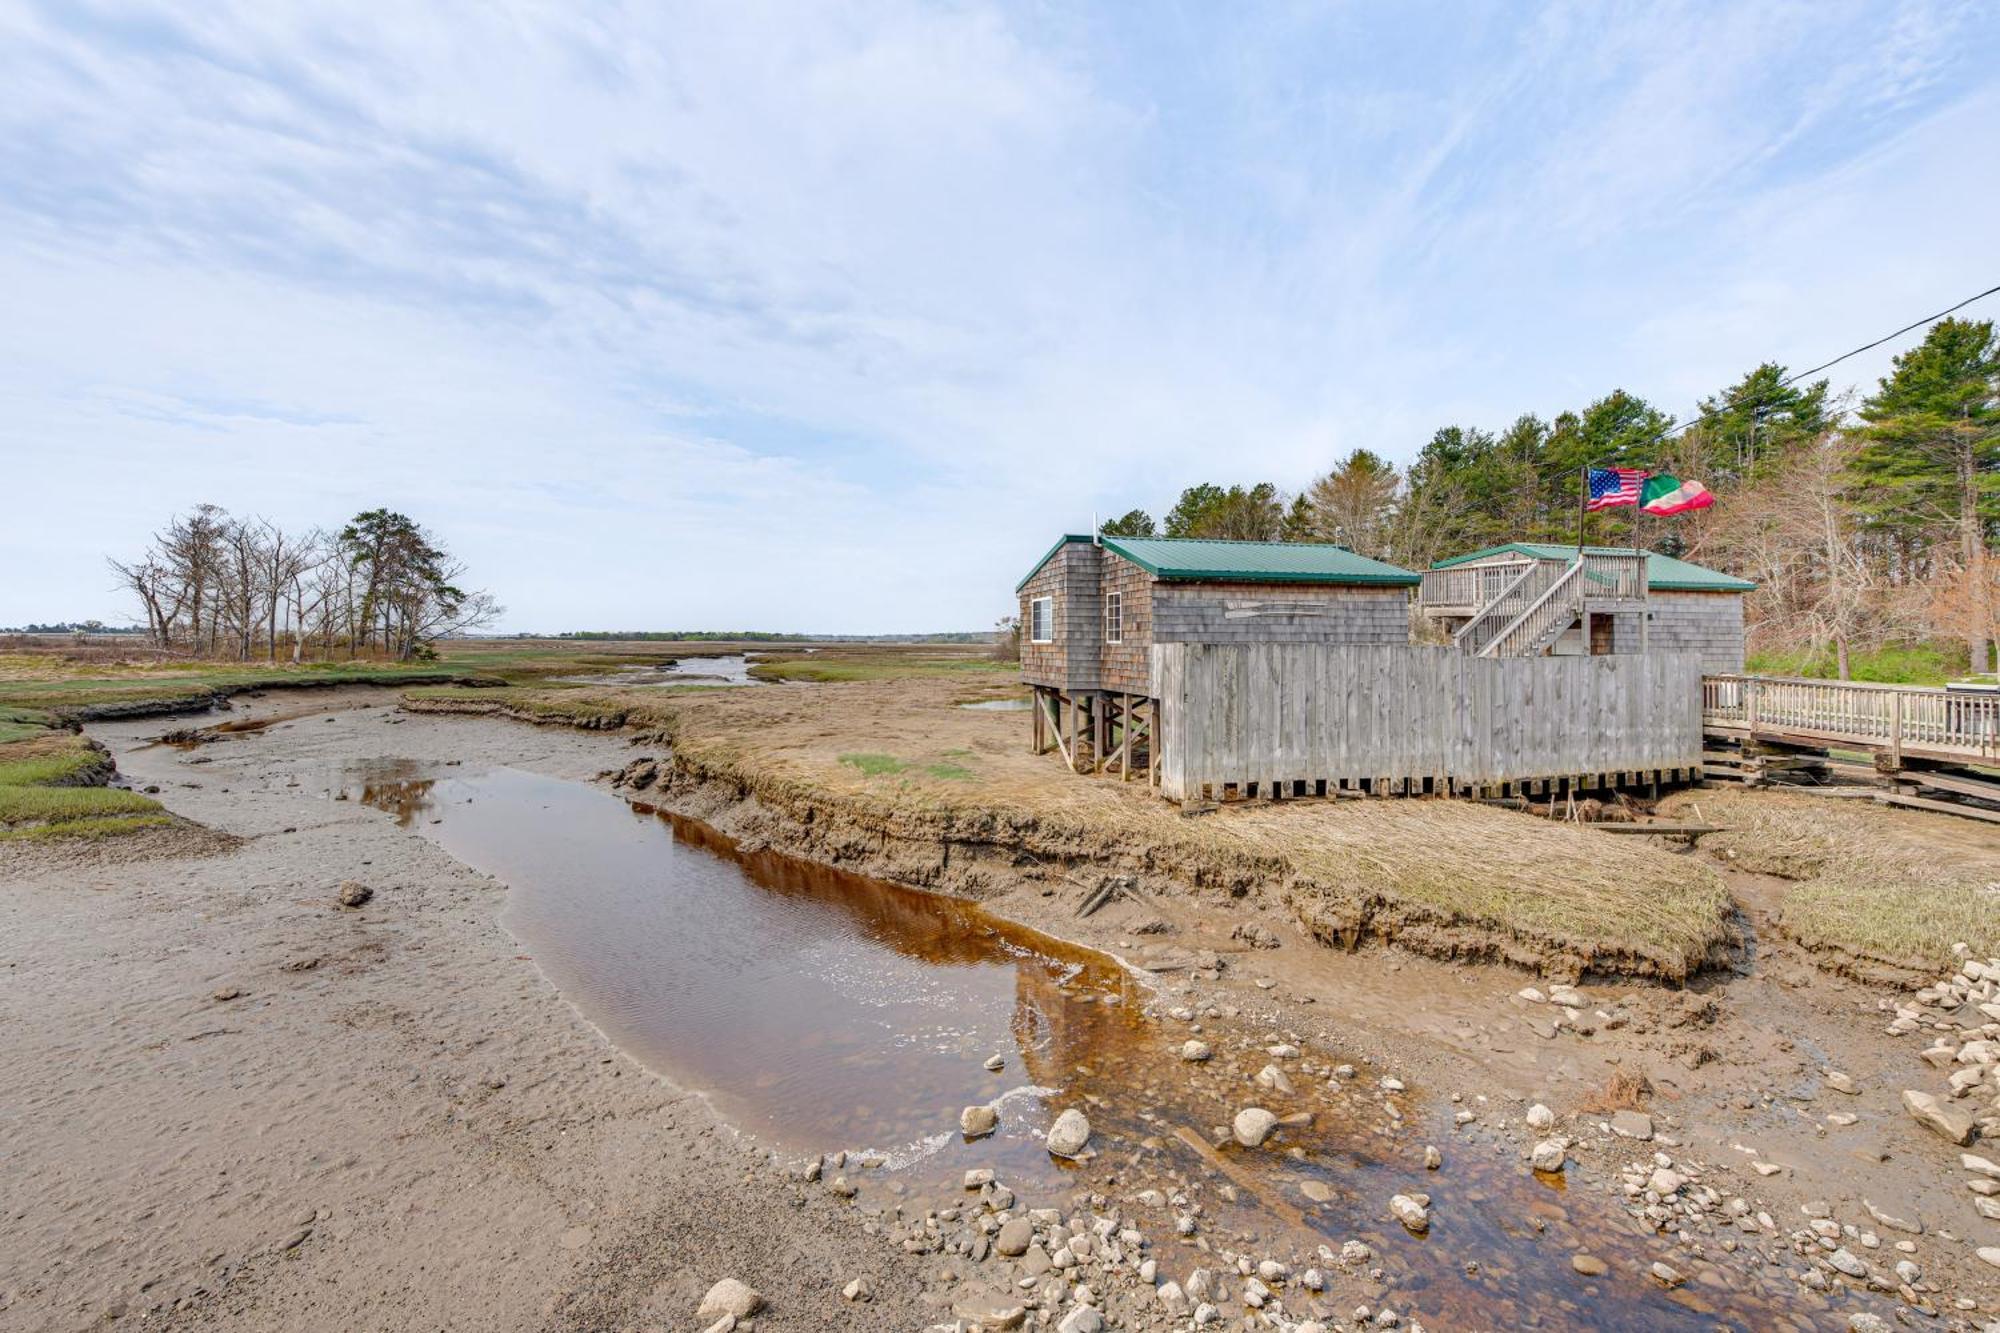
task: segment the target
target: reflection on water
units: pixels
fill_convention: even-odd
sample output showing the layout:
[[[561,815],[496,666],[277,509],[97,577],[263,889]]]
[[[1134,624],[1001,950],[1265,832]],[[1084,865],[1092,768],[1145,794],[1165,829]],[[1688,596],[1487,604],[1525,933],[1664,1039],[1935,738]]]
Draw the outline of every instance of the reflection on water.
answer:
[[[390,759],[349,766],[343,773],[338,788],[344,796],[393,815],[398,826],[411,827],[419,815],[426,815],[437,806],[431,793],[437,782],[434,766],[404,759]]]
[[[748,657],[742,654],[728,654],[719,656],[689,657],[646,665],[623,665],[613,673],[555,678],[557,683],[617,686],[621,688],[701,684],[706,685],[745,686],[764,683],[750,675]]]
[[[619,1047],[683,1085],[703,1090],[735,1124],[803,1154],[841,1148],[879,1151],[910,1188],[943,1192],[966,1167],[992,1166],[1029,1201],[1056,1202],[1082,1181],[1111,1195],[1180,1187],[1204,1207],[1204,1235],[1255,1228],[1269,1248],[1308,1256],[1315,1243],[1365,1239],[1394,1278],[1396,1307],[1447,1327],[1645,1329],[1774,1328],[1778,1309],[1750,1271],[1708,1269],[1717,1286],[1664,1291],[1639,1275],[1658,1254],[1609,1201],[1539,1184],[1519,1163],[1453,1135],[1450,1106],[1396,1093],[1394,1118],[1373,1074],[1329,1085],[1325,1068],[1356,1053],[1318,1053],[1318,1075],[1288,1061],[1297,1093],[1258,1092],[1251,1083],[1266,1054],[1222,1041],[1213,1061],[1191,1066],[1177,1057],[1185,1026],[1155,1016],[1163,1001],[1111,959],[994,919],[979,908],[767,852],[742,853],[712,830],[581,785],[503,769],[467,776],[412,770],[369,773],[363,799],[407,815],[432,811],[422,830],[455,856],[511,885],[504,921],[561,991]],[[1248,1103],[1314,1115],[1258,1151],[1209,1147],[1215,1129]],[[1058,1164],[1040,1142],[1055,1109],[1083,1105],[1094,1122],[1096,1161]],[[1413,1238],[1385,1216],[1389,1196],[1413,1190],[1436,1195],[1429,1236]],[[969,1144],[956,1131],[961,1107],[998,1102],[1001,1131]],[[1613,1275],[1586,1280],[1568,1262],[1582,1248],[1610,1261]],[[1446,1171],[1423,1170],[1424,1144],[1444,1147]],[[1170,1216],[1145,1221],[1169,1247]],[[1007,1061],[998,1074],[982,1068],[993,1053]]]

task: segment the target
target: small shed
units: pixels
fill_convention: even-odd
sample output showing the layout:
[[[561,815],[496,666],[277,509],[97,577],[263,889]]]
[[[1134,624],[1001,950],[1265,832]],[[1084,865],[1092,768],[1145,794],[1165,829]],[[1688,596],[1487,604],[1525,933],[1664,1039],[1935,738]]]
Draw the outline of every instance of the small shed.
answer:
[[[1022,676],[1035,693],[1035,749],[1061,748],[1072,767],[1133,769],[1135,749],[1148,758],[1154,729],[1152,647],[1160,643],[1408,645],[1410,591],[1423,581],[1417,574],[1331,544],[1067,535],[1058,540],[1019,583]]]
[[[1592,655],[1689,652],[1697,656],[1705,674],[1742,672],[1745,656],[1743,598],[1756,583],[1654,551],[1513,541],[1440,561],[1424,574],[1417,602],[1423,613],[1449,634],[1454,645],[1478,656]]]

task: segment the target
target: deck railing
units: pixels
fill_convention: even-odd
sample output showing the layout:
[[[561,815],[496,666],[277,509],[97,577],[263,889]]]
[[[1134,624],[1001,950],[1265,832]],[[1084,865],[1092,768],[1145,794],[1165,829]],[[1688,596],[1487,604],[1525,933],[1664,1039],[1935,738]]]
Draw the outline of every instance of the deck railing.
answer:
[[[1591,552],[1584,556],[1585,597],[1589,599],[1643,599],[1647,594],[1647,556],[1642,552],[1610,553]]]
[[[1497,566],[1509,576],[1496,593],[1489,591],[1489,599],[1453,635],[1453,645],[1463,650],[1476,652],[1540,598],[1551,584],[1561,577],[1564,567],[1548,562],[1530,561],[1515,565]]]
[[[1848,742],[1899,758],[1907,753],[1933,757],[2000,758],[2000,694],[1864,683],[1716,674],[1703,679],[1703,719],[1708,729],[1833,743]]]
[[[1481,657],[1526,656],[1536,654],[1560,631],[1575,622],[1578,616],[1587,565],[1572,562],[1542,589],[1541,593],[1478,651]]]

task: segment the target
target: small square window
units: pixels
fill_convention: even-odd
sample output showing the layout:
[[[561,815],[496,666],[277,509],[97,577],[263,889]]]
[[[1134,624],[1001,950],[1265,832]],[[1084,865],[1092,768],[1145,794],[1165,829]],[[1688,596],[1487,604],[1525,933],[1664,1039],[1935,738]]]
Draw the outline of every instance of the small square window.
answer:
[[[1052,643],[1053,633],[1053,597],[1039,597],[1032,599],[1030,606],[1030,641],[1034,643]]]
[[[1113,644],[1122,643],[1122,594],[1113,592],[1106,595],[1104,601],[1104,642]]]

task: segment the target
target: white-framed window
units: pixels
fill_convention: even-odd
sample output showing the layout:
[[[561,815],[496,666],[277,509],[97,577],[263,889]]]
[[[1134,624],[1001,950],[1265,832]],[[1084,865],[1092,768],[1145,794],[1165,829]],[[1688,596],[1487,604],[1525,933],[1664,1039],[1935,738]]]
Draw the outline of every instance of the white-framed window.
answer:
[[[1049,596],[1033,598],[1030,604],[1030,629],[1029,638],[1032,643],[1050,643],[1053,639],[1053,598]]]
[[[1122,594],[1117,592],[1105,594],[1103,616],[1104,642],[1113,644],[1122,643]]]

